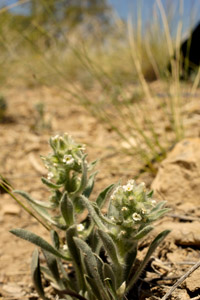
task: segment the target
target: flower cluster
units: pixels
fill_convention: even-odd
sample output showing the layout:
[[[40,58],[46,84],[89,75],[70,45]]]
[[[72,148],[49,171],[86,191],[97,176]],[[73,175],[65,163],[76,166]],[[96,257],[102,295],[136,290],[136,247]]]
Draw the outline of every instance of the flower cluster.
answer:
[[[57,135],[50,139],[50,145],[53,150],[53,152],[46,157],[42,157],[46,166],[48,170],[47,180],[53,180],[57,184],[63,184],[68,179],[70,171],[74,171],[75,172],[73,176],[77,175],[77,174],[82,172],[82,162],[83,162],[85,146],[80,144],[76,144],[73,140],[70,135],[66,134],[61,136]],[[74,189],[77,189],[78,180],[77,176],[75,184]]]
[[[115,226],[114,232],[116,232],[117,227],[119,229],[117,233],[121,236],[122,235],[126,235],[130,231],[129,228],[135,228],[136,231],[141,224],[147,224],[151,222],[149,216],[151,215],[152,211],[155,207],[156,201],[151,199],[152,193],[147,193],[145,185],[143,182],[140,184],[138,186],[134,180],[129,180],[126,185],[119,185],[114,191],[111,196],[112,205],[116,208],[113,212],[113,216],[110,217]],[[135,230],[130,230],[133,232]]]

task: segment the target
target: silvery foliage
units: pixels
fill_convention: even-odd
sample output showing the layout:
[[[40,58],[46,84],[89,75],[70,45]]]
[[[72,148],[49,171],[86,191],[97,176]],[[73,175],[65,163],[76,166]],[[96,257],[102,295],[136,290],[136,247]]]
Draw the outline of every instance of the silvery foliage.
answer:
[[[46,262],[45,266],[40,264],[39,250],[34,250],[32,261],[32,276],[35,287],[41,299],[48,299],[44,291],[43,278],[49,280],[54,288],[58,299],[118,300],[125,299],[138,279],[155,249],[163,240],[169,232],[168,230],[161,232],[151,243],[145,257],[137,269],[135,263],[137,255],[138,242],[145,237],[153,228],[152,223],[164,215],[169,209],[164,208],[165,202],[156,203],[152,198],[152,192],[147,192],[144,183],[137,185],[134,180],[129,180],[126,185],[110,185],[101,192],[95,201],[89,201],[93,188],[96,172],[90,173],[96,162],[88,163],[86,159],[85,149],[83,145],[75,143],[69,134],[50,138],[50,145],[53,151],[46,157],[42,157],[44,163],[48,170],[47,178],[42,178],[42,182],[50,189],[51,195],[48,201],[40,201],[21,191],[14,191],[26,199],[37,214],[51,226],[51,233],[52,245],[39,236],[23,229],[16,229],[10,230],[13,234],[31,242],[41,248]],[[102,208],[107,203],[107,214],[102,214]],[[84,211],[88,211],[88,217],[81,218]],[[72,270],[68,270],[71,264]]]

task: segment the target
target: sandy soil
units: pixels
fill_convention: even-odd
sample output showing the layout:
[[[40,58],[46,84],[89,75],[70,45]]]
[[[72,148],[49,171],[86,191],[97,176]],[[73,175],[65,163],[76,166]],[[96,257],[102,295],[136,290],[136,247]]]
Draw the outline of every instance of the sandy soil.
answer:
[[[71,101],[67,102],[56,90],[43,87],[31,89],[20,86],[7,88],[2,91],[8,100],[8,109],[7,116],[0,126],[0,172],[14,185],[15,189],[21,189],[30,193],[37,198],[42,199],[49,196],[48,192],[43,186],[40,180],[41,176],[47,174],[40,159],[40,155],[49,153],[48,138],[58,133],[69,132],[76,140],[86,144],[90,160],[101,158],[98,167],[99,171],[94,194],[107,185],[120,179],[124,180],[136,176],[140,167],[139,163],[133,158],[115,150],[118,144],[118,138],[114,132],[106,130],[104,126],[81,107]],[[25,228],[41,235],[48,240],[48,232],[24,211],[16,203],[9,195],[1,191],[0,200],[0,235],[1,239],[0,256],[0,299],[38,299],[31,282],[30,269],[30,260],[34,246],[11,235],[8,230],[16,227]],[[151,285],[151,289],[155,295],[160,296],[167,291],[169,286],[173,284],[175,279],[186,271],[191,264],[199,259],[199,245],[194,247],[186,247],[176,246],[172,239],[165,242],[157,253],[160,260],[151,265],[147,273],[146,285],[151,276],[165,275],[173,279],[161,282],[159,282],[160,288]],[[52,129],[48,130],[36,129],[37,114],[34,105],[39,102],[43,102],[47,110],[46,118],[51,120]],[[188,299],[185,294],[189,293],[191,299],[199,294],[199,289],[191,289],[182,284],[174,299]],[[150,185],[153,179],[151,175],[145,174],[139,179]],[[197,134],[192,128],[198,127],[199,119],[191,125],[192,136]],[[183,265],[174,263],[189,260],[190,264]],[[194,102],[195,107],[197,98]]]

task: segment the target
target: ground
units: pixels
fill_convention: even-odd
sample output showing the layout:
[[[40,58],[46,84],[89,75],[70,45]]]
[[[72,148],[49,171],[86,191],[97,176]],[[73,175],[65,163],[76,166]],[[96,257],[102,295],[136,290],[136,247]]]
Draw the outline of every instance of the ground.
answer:
[[[48,143],[49,137],[56,134],[66,132],[70,133],[76,141],[86,144],[90,162],[99,157],[97,181],[94,195],[108,185],[120,179],[125,180],[135,177],[140,167],[138,162],[132,157],[116,150],[118,143],[118,138],[114,132],[107,129],[81,106],[66,100],[62,93],[53,88],[41,87],[30,88],[19,85],[14,87],[12,85],[2,90],[8,101],[8,108],[7,115],[0,126],[0,173],[4,175],[16,189],[24,190],[39,199],[47,198],[49,194],[42,184],[40,179],[42,175],[46,176],[46,171],[43,166],[39,155],[46,155],[50,149]],[[35,246],[12,235],[9,231],[14,228],[24,228],[39,234],[49,240],[48,232],[23,210],[8,194],[1,191],[0,200],[0,235],[1,239],[0,256],[0,299],[38,299],[31,282],[30,267],[31,255]],[[155,288],[152,283],[151,288],[155,296],[161,297],[175,281],[193,264],[198,260],[200,254],[198,249],[200,244],[187,246],[175,243],[173,237],[166,240],[153,259],[146,273],[146,283],[153,277],[162,275],[169,278],[158,283]],[[196,275],[192,281],[185,283],[173,294],[175,299],[189,299],[194,297],[198,300],[200,281],[195,288]],[[47,110],[45,118],[50,119],[51,129],[40,129],[37,120],[37,112],[33,106],[39,102],[43,102]],[[142,175],[138,180],[145,181],[149,187],[154,177],[148,173]],[[174,218],[167,216],[165,220],[165,230],[169,222],[169,228],[173,227]],[[196,128],[191,135],[197,135],[196,130],[199,124],[199,118],[195,118],[191,128]],[[199,209],[191,215],[195,222],[199,222]],[[184,225],[184,219],[176,217],[176,224]],[[141,250],[141,256],[145,249],[145,242]],[[147,293],[146,299],[151,296]],[[197,103],[195,98],[194,105]]]

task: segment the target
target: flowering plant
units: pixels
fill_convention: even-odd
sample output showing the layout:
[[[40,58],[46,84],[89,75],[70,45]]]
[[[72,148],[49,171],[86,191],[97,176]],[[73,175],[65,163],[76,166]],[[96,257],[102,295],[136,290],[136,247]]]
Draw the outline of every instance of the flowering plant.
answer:
[[[126,185],[110,185],[101,192],[95,201],[89,201],[93,189],[96,172],[91,173],[96,162],[88,163],[86,159],[85,149],[83,145],[75,143],[67,133],[62,136],[57,136],[50,138],[50,145],[53,151],[46,157],[42,157],[44,163],[48,170],[47,178],[42,178],[42,182],[50,189],[51,195],[48,202],[34,199],[26,193],[21,191],[14,191],[26,199],[35,212],[39,215],[51,230],[52,245],[39,236],[23,229],[16,229],[10,230],[13,234],[31,242],[40,247],[46,261],[46,266],[41,265],[38,249],[34,251],[32,262],[32,275],[35,288],[42,299],[47,299],[43,285],[43,276],[48,280],[54,288],[58,299],[107,300],[115,300],[128,299],[130,293],[153,252],[170,231],[162,231],[151,243],[145,257],[137,269],[135,265],[137,254],[138,242],[148,234],[153,228],[152,223],[166,213],[168,209],[164,208],[165,202],[156,203],[152,198],[153,193],[146,190],[144,183],[137,185],[134,180],[129,180]],[[102,208],[107,203],[107,212],[103,215]],[[83,211],[88,211],[88,217],[82,219]],[[73,272],[66,270],[71,263],[73,267]]]

